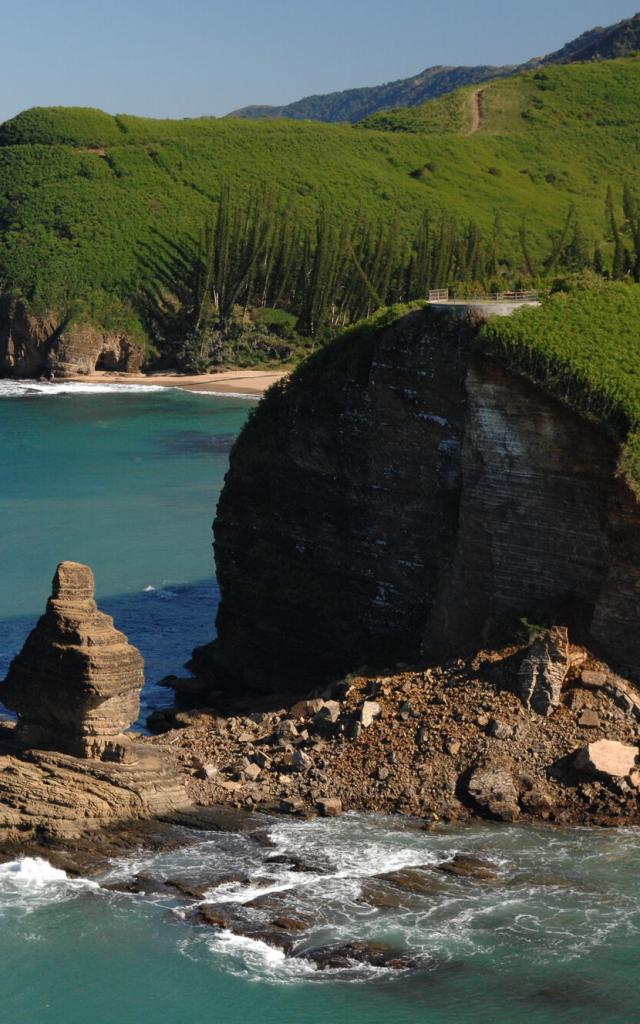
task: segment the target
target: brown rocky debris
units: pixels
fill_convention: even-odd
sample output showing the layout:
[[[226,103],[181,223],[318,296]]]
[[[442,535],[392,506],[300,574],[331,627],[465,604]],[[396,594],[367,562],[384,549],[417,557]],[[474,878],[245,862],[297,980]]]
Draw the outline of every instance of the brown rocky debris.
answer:
[[[98,610],[94,599],[95,587],[93,573],[89,567],[73,562],[62,562],[54,575],[52,593],[45,612],[12,663],[0,694],[3,703],[19,715],[14,737],[17,747],[52,749],[78,757],[117,761],[127,758],[128,741],[122,734],[138,716],[140,691],[143,681],[143,660],[141,655],[114,626],[112,618]]]
[[[576,768],[596,777],[614,779],[621,779],[630,775],[635,766],[640,750],[637,746],[633,746],[616,741],[603,739],[593,743],[589,744],[577,752],[574,763]]]
[[[511,772],[502,767],[491,767],[485,766],[474,769],[468,781],[468,793],[480,811],[492,818],[504,821],[514,821],[519,817],[520,811],[518,801],[518,795]]]
[[[560,703],[562,688],[570,667],[568,655],[568,637],[566,628],[555,628],[539,633],[532,642],[521,665],[518,676],[518,694],[526,707],[542,715],[548,716]]]

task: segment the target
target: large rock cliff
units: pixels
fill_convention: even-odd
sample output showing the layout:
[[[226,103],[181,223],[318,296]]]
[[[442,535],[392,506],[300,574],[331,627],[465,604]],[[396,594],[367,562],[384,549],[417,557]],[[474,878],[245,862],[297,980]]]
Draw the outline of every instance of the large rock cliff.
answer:
[[[87,323],[68,322],[56,315],[37,316],[29,311],[23,302],[5,293],[0,298],[0,376],[19,378],[35,377],[52,372],[59,377],[90,373],[97,369],[132,372],[139,370],[144,358],[144,349],[130,340],[122,331],[102,329]]]
[[[217,621],[218,638],[210,652],[217,676],[260,688],[308,688],[310,678],[323,679],[368,664],[444,655],[496,638],[521,618],[561,620],[631,674],[640,677],[640,517],[637,503],[616,471],[616,445],[602,431],[487,357],[473,353],[474,328],[462,321],[416,312],[376,335],[339,342],[266,396],[236,443],[214,526],[216,563],[222,598]]]

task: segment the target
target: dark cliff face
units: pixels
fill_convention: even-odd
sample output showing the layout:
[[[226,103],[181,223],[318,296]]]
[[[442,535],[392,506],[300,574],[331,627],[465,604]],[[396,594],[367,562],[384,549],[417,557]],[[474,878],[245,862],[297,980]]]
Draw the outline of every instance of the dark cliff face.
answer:
[[[343,343],[265,397],[235,446],[214,526],[217,571],[222,596],[212,657],[218,673],[252,686],[307,690],[311,680],[335,676],[360,666],[454,653],[496,637],[521,616],[560,615],[630,671],[640,675],[640,641],[636,627],[640,605],[640,518],[635,500],[615,476],[616,447],[594,427],[488,359],[470,355],[471,328],[417,312],[397,322],[373,339]]]

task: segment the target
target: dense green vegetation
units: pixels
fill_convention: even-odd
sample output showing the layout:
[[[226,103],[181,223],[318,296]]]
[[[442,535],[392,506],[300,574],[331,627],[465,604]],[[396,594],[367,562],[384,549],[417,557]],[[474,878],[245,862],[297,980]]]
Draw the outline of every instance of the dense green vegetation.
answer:
[[[493,318],[482,329],[478,339],[483,351],[495,356],[511,369],[533,381],[573,408],[603,424],[621,445],[621,467],[636,492],[640,494],[640,286],[633,284],[600,282],[590,279],[588,289],[581,288],[553,294],[540,308],[522,309],[509,318]]]
[[[463,87],[484,82],[549,64],[610,59],[628,56],[640,50],[640,13],[611,26],[595,28],[566,44],[562,49],[543,58],[536,57],[526,64],[514,66],[431,67],[412,77],[372,87],[351,89],[327,94],[313,95],[283,106],[253,105],[234,112],[228,116],[252,118],[281,118],[317,120],[328,122],[357,122],[378,112],[400,107],[414,107]]]
[[[279,121],[215,120],[156,121],[80,108],[34,108],[0,126],[0,290],[22,297],[32,311],[120,325],[137,339],[146,333],[156,348],[175,357],[178,339],[190,341],[185,359],[215,357],[216,361],[297,358],[309,333],[318,337],[385,304],[423,297],[428,288],[463,282],[468,291],[542,282],[561,270],[592,266],[612,277],[640,277],[640,218],[633,185],[640,170],[640,59],[632,58],[608,63],[551,67],[485,85],[480,128],[471,135],[473,89],[466,89],[416,109],[383,114],[358,127]],[[256,312],[268,306],[291,316],[275,326]],[[229,330],[212,334],[214,317]],[[221,233],[226,236],[226,257],[220,247]]]

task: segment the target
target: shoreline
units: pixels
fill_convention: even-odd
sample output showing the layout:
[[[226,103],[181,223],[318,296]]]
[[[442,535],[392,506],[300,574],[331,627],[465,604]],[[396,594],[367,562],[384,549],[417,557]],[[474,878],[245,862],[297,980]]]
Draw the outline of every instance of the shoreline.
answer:
[[[284,370],[230,370],[213,373],[195,375],[183,375],[176,373],[161,373],[137,374],[114,371],[96,371],[90,374],[78,374],[63,378],[64,381],[87,384],[102,384],[106,383],[121,384],[146,385],[180,389],[188,391],[224,395],[247,395],[253,397],[261,396],[269,388],[287,375],[291,369]],[[61,379],[53,383],[63,383]]]

